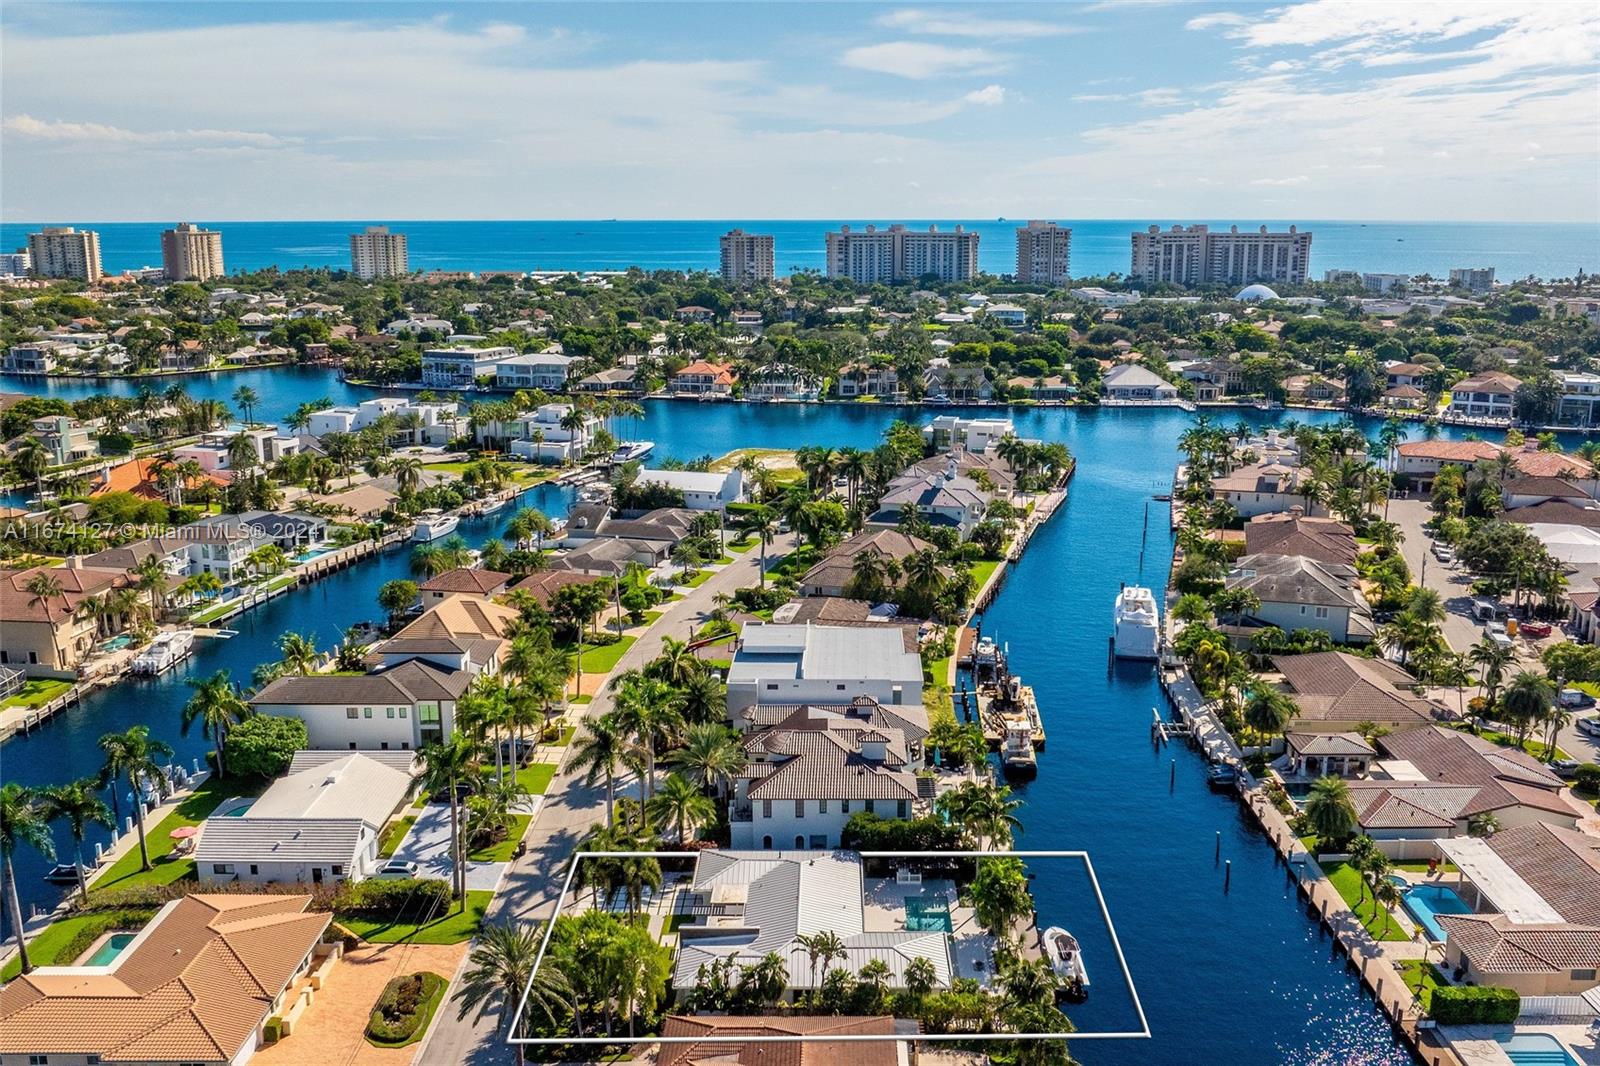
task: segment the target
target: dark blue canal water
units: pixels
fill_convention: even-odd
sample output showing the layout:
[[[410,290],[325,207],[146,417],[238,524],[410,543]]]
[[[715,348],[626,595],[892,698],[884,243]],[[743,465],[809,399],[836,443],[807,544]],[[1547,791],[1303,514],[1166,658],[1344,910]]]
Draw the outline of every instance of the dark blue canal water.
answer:
[[[1149,499],[1169,485],[1178,436],[1191,421],[1181,410],[1050,410],[1017,413],[1019,434],[1066,442],[1081,462],[1065,506],[1037,536],[984,620],[984,628],[1009,644],[1013,666],[1037,692],[1050,735],[1037,780],[1023,786],[1021,848],[1088,851],[1155,1036],[1149,1041],[1075,1043],[1074,1054],[1090,1065],[1146,1063],[1400,1064],[1411,1060],[1296,902],[1272,850],[1230,800],[1206,791],[1201,759],[1182,747],[1153,752],[1147,726],[1161,696],[1150,668],[1106,665],[1111,605],[1121,581],[1163,586],[1171,547],[1165,505]],[[376,615],[375,595],[382,582],[407,575],[406,552],[394,552],[287,595],[232,622],[238,637],[204,642],[180,672],[99,692],[37,732],[0,747],[0,776],[30,784],[59,782],[98,771],[97,737],[142,722],[177,749],[185,764],[208,750],[203,737],[179,735],[179,710],[190,692],[184,680],[225,668],[244,681],[258,662],[276,658],[275,641],[288,629],[311,633],[326,647],[351,623]],[[657,441],[658,455],[686,459],[743,446],[872,446],[893,417],[926,418],[925,412],[866,406],[697,404],[650,403],[638,435]],[[1041,920],[1071,928],[1082,938],[1095,989],[1089,1001],[1070,1012],[1081,1031],[1136,1030],[1137,1019],[1082,863],[1064,859],[1034,863]],[[323,370],[290,376],[264,371],[249,382],[286,412],[303,397],[359,398]],[[22,853],[18,879],[26,902],[51,900],[41,859]],[[504,527],[509,512],[462,523],[462,534],[475,544]],[[527,502],[553,514],[564,513],[570,498],[547,486],[529,492]],[[1230,891],[1214,855],[1219,831],[1222,857],[1233,861]],[[245,375],[232,375],[218,386],[229,394]]]

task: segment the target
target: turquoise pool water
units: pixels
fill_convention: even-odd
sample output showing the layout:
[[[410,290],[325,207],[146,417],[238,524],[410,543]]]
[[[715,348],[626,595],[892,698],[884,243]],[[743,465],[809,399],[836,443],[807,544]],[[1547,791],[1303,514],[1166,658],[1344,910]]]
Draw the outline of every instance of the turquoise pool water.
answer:
[[[85,965],[92,966],[107,966],[119,956],[137,936],[137,933],[125,932],[123,933],[114,933],[86,960]]]
[[[121,634],[104,642],[101,646],[107,651],[113,651],[120,650],[127,647],[131,642],[131,636],[127,634]]]
[[[1472,909],[1452,888],[1442,885],[1429,884],[1414,886],[1403,894],[1403,901],[1408,912],[1425,929],[1432,940],[1440,942],[1445,940],[1445,933],[1436,920],[1439,915],[1451,915],[1471,913]]]
[[[948,905],[943,901],[915,897],[907,899],[905,930],[910,931],[934,931],[948,933],[953,931]]]
[[[1580,1066],[1577,1062],[1554,1037],[1540,1033],[1528,1033],[1500,1038],[1497,1042],[1510,1060],[1518,1066]]]
[[[330,553],[331,549],[322,549],[302,552],[293,557],[293,562],[300,564],[305,563]]]
[[[250,808],[253,804],[253,802],[243,802],[232,808],[225,811],[221,816],[224,817],[242,817]]]

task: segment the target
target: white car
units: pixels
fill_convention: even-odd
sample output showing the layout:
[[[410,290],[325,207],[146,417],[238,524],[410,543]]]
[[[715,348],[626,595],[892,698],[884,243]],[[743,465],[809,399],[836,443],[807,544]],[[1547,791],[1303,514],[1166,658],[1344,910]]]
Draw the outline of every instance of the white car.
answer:
[[[1453,549],[1448,545],[1441,542],[1435,542],[1432,548],[1432,553],[1439,562],[1448,564],[1454,561],[1454,556]]]
[[[1501,648],[1512,648],[1514,643],[1508,635],[1504,624],[1498,621],[1490,621],[1483,626],[1483,633],[1488,639]]]
[[[1575,727],[1581,732],[1594,737],[1600,737],[1600,718],[1592,717],[1578,719]]]
[[[379,879],[411,879],[416,877],[420,868],[416,862],[404,860],[392,859],[385,863],[374,876]]]

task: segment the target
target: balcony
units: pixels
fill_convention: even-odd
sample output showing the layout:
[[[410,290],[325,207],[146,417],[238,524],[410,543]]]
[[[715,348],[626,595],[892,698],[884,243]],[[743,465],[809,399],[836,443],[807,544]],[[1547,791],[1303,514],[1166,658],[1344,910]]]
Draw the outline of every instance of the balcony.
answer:
[[[748,823],[753,821],[753,807],[749,804],[731,804],[729,812],[729,822]]]

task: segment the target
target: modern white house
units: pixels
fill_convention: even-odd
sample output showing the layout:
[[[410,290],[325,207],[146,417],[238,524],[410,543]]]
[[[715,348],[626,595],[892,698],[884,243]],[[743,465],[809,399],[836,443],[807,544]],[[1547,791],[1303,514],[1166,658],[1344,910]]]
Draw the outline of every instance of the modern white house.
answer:
[[[575,358],[557,352],[548,351],[515,355],[497,362],[495,369],[496,387],[504,390],[539,389],[548,392],[564,391],[567,385],[569,369]]]
[[[595,432],[600,426],[600,418],[582,413],[579,424],[569,427],[570,416],[575,409],[572,404],[550,403],[541,406],[532,414],[485,428],[499,431],[512,438],[508,448],[512,455],[538,462],[562,462],[580,457],[594,439]]]
[[[693,510],[724,510],[729,504],[741,502],[745,496],[742,471],[712,472],[681,470],[644,469],[639,472],[636,483],[643,485],[658,485],[683,492],[684,506]]]
[[[756,704],[801,704],[846,705],[864,695],[890,707],[906,704],[921,704],[922,664],[914,640],[902,626],[821,626],[809,624],[751,624],[745,626],[727,674],[727,706],[731,720],[740,725],[743,711]]]
[[[421,381],[428,387],[460,389],[472,388],[480,377],[495,377],[498,362],[517,355],[516,350],[508,345],[482,348],[441,348],[425,349],[422,354]]]
[[[242,576],[248,565],[247,559],[256,550],[274,541],[267,533],[244,522],[237,515],[215,515],[179,528],[162,540],[163,546],[179,541],[188,555],[188,574],[214,573],[226,584]]]
[[[249,701],[256,712],[299,718],[308,726],[308,747],[321,750],[352,750],[400,751],[415,750],[450,735],[456,705],[475,675],[466,671],[454,671],[412,658],[390,668],[360,676],[319,674],[280,677],[263,688]]]
[[[1516,390],[1520,383],[1514,376],[1500,372],[1492,372],[1472,376],[1457,383],[1451,388],[1448,412],[1454,415],[1474,418],[1509,419],[1513,416]]]
[[[442,444],[460,433],[461,425],[458,420],[458,405],[453,402],[420,402],[410,398],[378,397],[353,406],[336,406],[312,413],[306,429],[312,436],[321,437],[331,433],[353,433],[376,423],[385,415],[394,416],[398,434],[403,434],[410,443]]]
[[[414,781],[410,754],[298,751],[285,776],[274,781],[263,794],[243,807],[226,805],[203,824],[195,854],[197,876],[202,883],[307,884],[363,880],[382,866],[377,844],[383,827],[408,796]]]
[[[302,450],[302,442],[297,436],[281,433],[275,429],[235,427],[227,430],[202,434],[198,443],[175,449],[173,455],[178,463],[193,459],[209,474],[235,469],[229,451],[230,442],[242,435],[252,442],[258,465],[269,465],[284,457],[296,454]]]

